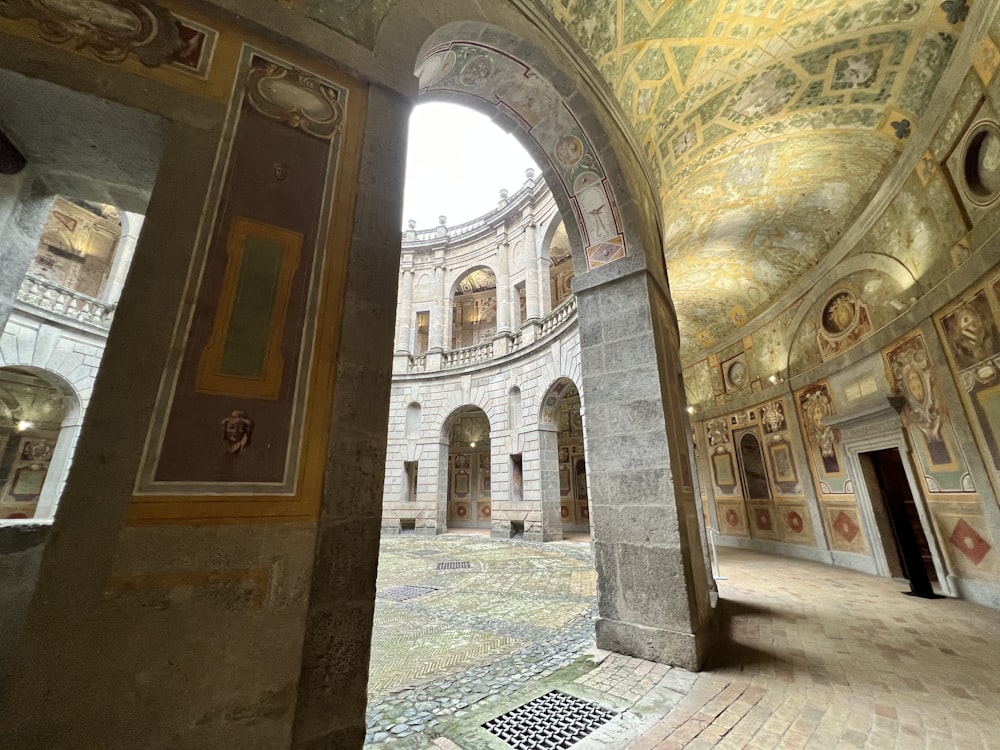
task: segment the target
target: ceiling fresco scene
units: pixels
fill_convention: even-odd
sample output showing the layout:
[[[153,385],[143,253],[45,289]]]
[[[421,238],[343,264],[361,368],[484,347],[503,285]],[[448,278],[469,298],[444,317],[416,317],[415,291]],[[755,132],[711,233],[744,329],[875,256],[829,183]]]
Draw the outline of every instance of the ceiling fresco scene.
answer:
[[[965,2],[909,0],[617,0],[611,13],[597,0],[545,0],[549,8],[585,48],[616,93],[660,179],[668,266],[682,334],[682,355],[689,360],[762,313],[835,245],[888,173],[928,105],[932,93],[954,51],[968,8]]]
[[[763,312],[794,302],[781,297],[834,247],[882,183],[926,113],[935,87],[952,58],[970,9],[965,0],[536,0],[585,51],[619,100],[659,183],[668,270],[681,329],[682,358],[689,362],[724,344]],[[374,49],[380,28],[401,0],[290,0],[313,19],[340,31]],[[445,84],[421,69],[421,90]]]

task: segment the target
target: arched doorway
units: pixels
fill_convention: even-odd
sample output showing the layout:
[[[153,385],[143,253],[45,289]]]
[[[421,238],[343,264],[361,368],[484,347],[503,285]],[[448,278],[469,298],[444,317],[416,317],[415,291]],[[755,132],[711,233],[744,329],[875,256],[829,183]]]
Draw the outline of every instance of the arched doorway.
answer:
[[[559,399],[557,420],[558,428],[557,436],[558,446],[560,500],[560,515],[564,532],[590,532],[590,520],[584,447],[584,433],[580,395],[575,385],[569,383]]]
[[[477,268],[467,272],[456,283],[453,295],[451,349],[457,349],[474,346],[491,342],[497,332],[497,277],[490,268]]]
[[[492,516],[491,497],[491,476],[490,423],[486,414],[479,407],[470,406],[456,410],[447,422],[448,449],[447,524],[449,528],[490,528]]]
[[[54,510],[75,442],[77,401],[70,388],[52,376],[46,377],[33,367],[0,367],[0,520],[48,518]]]

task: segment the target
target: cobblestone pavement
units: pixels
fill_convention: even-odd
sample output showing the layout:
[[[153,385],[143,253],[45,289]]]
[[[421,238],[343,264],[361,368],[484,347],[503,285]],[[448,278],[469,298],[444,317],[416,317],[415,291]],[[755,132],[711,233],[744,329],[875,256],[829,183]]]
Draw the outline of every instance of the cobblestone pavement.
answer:
[[[514,541],[495,542],[480,536],[447,535],[435,537],[400,537],[383,540],[380,557],[369,686],[368,745],[398,745],[405,737],[413,747],[431,747],[428,737],[441,733],[448,722],[469,716],[471,709],[502,701],[531,683],[541,681],[577,660],[592,644],[596,576],[588,544],[537,544]],[[403,601],[393,601],[390,597],[403,585],[435,590]],[[440,564],[453,564],[439,571]]]
[[[384,542],[379,577],[380,596],[401,585],[432,587],[438,591],[402,602],[378,599],[373,651],[368,744],[376,747],[460,750],[509,750],[511,746],[487,733],[480,724],[554,689],[597,703],[618,715],[571,747],[575,750],[631,749],[780,748],[903,748],[1000,750],[1000,612],[949,599],[925,600],[902,596],[900,583],[828,566],[744,551],[722,550],[719,617],[722,640],[705,672],[696,674],[592,648],[594,575],[588,545],[535,545],[456,536],[431,538],[399,538]],[[436,562],[470,562],[469,568],[436,571]],[[454,632],[457,648],[441,650]]]

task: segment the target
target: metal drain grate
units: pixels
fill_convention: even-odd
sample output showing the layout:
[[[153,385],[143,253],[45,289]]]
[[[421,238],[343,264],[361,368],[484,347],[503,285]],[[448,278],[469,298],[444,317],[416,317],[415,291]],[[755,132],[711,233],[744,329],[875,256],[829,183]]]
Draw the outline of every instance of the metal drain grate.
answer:
[[[413,586],[399,586],[380,591],[376,596],[379,598],[400,602],[431,594],[439,589],[433,587]]]
[[[481,726],[517,750],[560,750],[568,748],[611,720],[617,713],[606,709],[597,704],[554,690],[487,722]]]
[[[466,569],[471,568],[471,563],[467,561],[450,561],[448,562],[439,562],[436,566],[436,570],[443,570]]]
[[[440,550],[430,549],[423,549],[419,550],[415,550],[408,553],[411,555],[414,556],[423,556],[436,555],[440,554]]]
[[[399,536],[416,536],[416,532],[415,528],[411,527],[402,527],[399,532]]]

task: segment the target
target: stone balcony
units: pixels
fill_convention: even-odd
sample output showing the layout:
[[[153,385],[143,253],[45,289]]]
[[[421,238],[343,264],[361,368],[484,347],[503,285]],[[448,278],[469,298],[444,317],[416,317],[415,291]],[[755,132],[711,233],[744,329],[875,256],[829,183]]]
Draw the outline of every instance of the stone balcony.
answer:
[[[538,321],[526,323],[516,333],[500,333],[491,341],[473,346],[450,350],[410,355],[397,355],[394,364],[394,376],[404,376],[462,369],[475,369],[513,356],[524,350],[532,350],[545,345],[552,339],[576,323],[577,304],[575,295],[570,295],[566,300]]]
[[[113,320],[116,305],[61,286],[38,276],[28,274],[17,291],[16,298],[19,307],[43,312],[45,317],[55,321],[62,321],[71,325],[76,322],[90,329],[96,329],[106,335]]]

